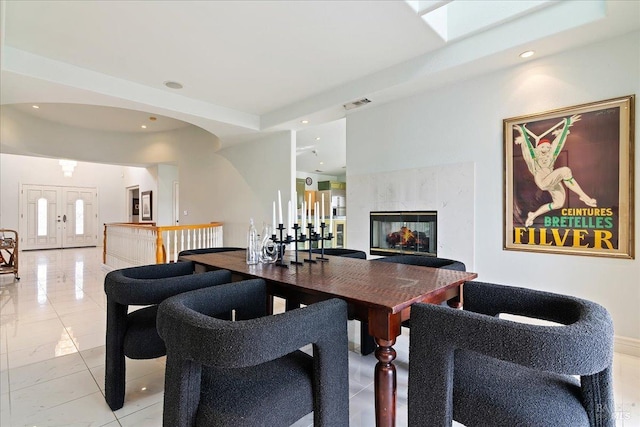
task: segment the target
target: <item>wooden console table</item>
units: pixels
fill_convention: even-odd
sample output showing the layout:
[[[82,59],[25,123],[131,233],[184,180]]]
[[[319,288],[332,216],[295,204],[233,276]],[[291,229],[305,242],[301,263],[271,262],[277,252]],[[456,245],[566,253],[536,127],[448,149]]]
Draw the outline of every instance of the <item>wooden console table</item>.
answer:
[[[401,323],[409,318],[411,305],[418,302],[439,304],[443,302],[458,299],[462,302],[462,284],[477,277],[477,273],[463,272],[402,264],[373,262],[352,258],[327,256],[329,262],[305,263],[299,266],[290,265],[286,268],[266,264],[246,265],[245,251],[226,252],[184,256],[180,259],[195,261],[197,270],[225,269],[231,271],[236,280],[252,278],[261,278],[265,280],[270,294],[305,304],[309,304],[335,297],[345,300],[349,305],[350,317],[369,321],[369,334],[374,337],[378,346],[375,353],[378,362],[375,368],[375,406],[377,426],[395,426],[396,406],[396,369],[393,363],[396,356],[393,346],[401,332]],[[285,262],[292,260],[285,255]]]

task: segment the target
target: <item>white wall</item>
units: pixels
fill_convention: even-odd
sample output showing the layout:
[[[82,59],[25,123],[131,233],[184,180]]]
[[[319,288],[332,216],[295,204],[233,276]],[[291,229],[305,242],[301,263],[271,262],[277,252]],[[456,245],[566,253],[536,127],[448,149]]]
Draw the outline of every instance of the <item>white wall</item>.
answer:
[[[88,187],[97,189],[99,209],[98,227],[99,244],[102,244],[102,228],[104,223],[128,221],[126,186],[139,185],[141,189],[155,189],[154,180],[147,170],[143,168],[108,165],[94,163],[78,162],[72,177],[64,178],[58,159],[54,159],[6,154],[0,154],[0,227],[12,229],[19,231],[19,191],[22,184]]]
[[[23,156],[19,162],[11,158],[16,152],[25,150],[46,156],[59,157],[63,153],[71,159],[98,159],[99,163],[80,162],[72,179],[60,185],[99,186],[99,198],[102,215],[100,222],[127,221],[127,187],[139,185],[139,192],[153,191],[153,221],[160,225],[171,225],[173,182],[177,180],[180,185],[180,225],[186,225],[222,221],[224,225],[224,243],[228,246],[245,246],[249,218],[253,216],[259,228],[263,221],[271,221],[272,201],[277,200],[277,191],[281,189],[284,211],[295,187],[295,132],[280,132],[267,135],[257,140],[218,151],[219,145],[216,137],[194,126],[149,134],[93,131],[58,124],[39,119],[4,106],[1,110],[2,192],[2,227],[17,226],[17,197],[20,182],[36,184],[54,183],[63,178],[57,160]],[[108,166],[100,163],[117,162],[121,163],[123,158],[130,164],[150,162],[157,164],[147,168]]]
[[[157,166],[157,188],[158,188],[156,200],[157,204],[154,208],[154,219],[158,225],[174,225],[172,221],[173,216],[173,192],[174,182],[178,182],[178,166],[162,164]]]
[[[272,214],[272,202],[277,200],[277,191],[281,191],[284,213],[291,195],[291,189],[295,184],[294,175],[291,171],[294,164],[295,150],[295,134],[291,132],[277,132],[255,141],[235,145],[216,152],[213,148],[203,145],[186,147],[179,153],[180,210],[189,212],[187,217],[181,216],[180,224],[199,223],[221,220],[224,224],[224,245],[229,246],[246,247],[246,235],[251,217],[253,217],[259,231],[263,221],[271,222]]]
[[[640,340],[640,265],[637,234],[634,260],[506,251],[502,250],[503,162],[502,119],[622,96],[640,93],[640,33],[636,33],[560,54],[527,62],[520,66],[458,83],[451,86],[391,103],[351,113],[347,119],[347,195],[349,201],[347,234],[350,248],[368,250],[368,212],[378,206],[420,206],[438,209],[441,213],[453,202],[456,206],[456,221],[468,231],[439,230],[439,255],[463,259],[470,271],[478,272],[478,280],[528,287],[577,296],[595,301],[609,309],[613,317],[617,335]],[[415,188],[428,182],[429,175],[435,195],[427,192],[424,198]],[[640,201],[640,188],[636,172],[635,200]],[[475,178],[472,184],[457,173],[469,174]],[[640,170],[640,156],[635,155],[635,171]],[[636,106],[636,138],[640,133]],[[640,209],[635,209],[635,224],[640,218]]]

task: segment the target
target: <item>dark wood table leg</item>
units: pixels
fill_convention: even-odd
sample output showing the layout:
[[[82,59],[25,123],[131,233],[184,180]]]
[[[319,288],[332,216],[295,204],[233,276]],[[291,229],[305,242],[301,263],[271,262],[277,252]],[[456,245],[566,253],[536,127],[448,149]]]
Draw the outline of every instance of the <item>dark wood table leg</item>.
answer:
[[[463,306],[463,285],[460,285],[458,291],[458,295],[446,301],[450,308],[451,306],[452,308],[461,309]]]
[[[396,415],[396,394],[397,386],[396,369],[392,362],[396,357],[396,351],[392,347],[395,343],[395,339],[391,341],[384,340],[377,338],[375,340],[378,346],[375,351],[375,355],[378,360],[375,369],[375,380],[374,384],[375,390],[375,401],[376,423],[376,427],[394,427]]]

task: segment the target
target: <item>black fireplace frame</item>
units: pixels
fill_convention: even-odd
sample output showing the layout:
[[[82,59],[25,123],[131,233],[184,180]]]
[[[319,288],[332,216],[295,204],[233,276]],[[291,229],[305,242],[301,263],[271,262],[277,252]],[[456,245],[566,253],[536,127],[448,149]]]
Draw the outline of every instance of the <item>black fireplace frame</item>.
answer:
[[[419,210],[421,211],[370,211],[370,255],[384,255],[389,256],[402,254],[428,256],[437,256],[437,211]],[[375,222],[380,220],[380,218],[389,223],[402,223],[404,227],[408,224],[425,223],[429,223],[428,231],[427,235],[419,230],[410,230],[422,235],[413,246],[404,246],[400,244],[393,247],[382,247],[379,241],[377,243],[375,240],[385,239],[385,244],[388,244],[389,236],[374,232]],[[420,239],[426,239],[426,250],[422,250],[425,246],[420,244]]]

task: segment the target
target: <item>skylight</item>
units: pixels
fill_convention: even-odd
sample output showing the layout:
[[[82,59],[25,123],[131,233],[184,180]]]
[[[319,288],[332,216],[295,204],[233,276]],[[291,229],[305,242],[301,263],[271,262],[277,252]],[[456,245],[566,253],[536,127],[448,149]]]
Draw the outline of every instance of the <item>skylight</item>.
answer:
[[[451,41],[465,37],[517,18],[538,9],[555,4],[552,0],[527,0],[515,1],[493,0],[480,1],[458,0],[405,0],[416,13],[445,41]]]

